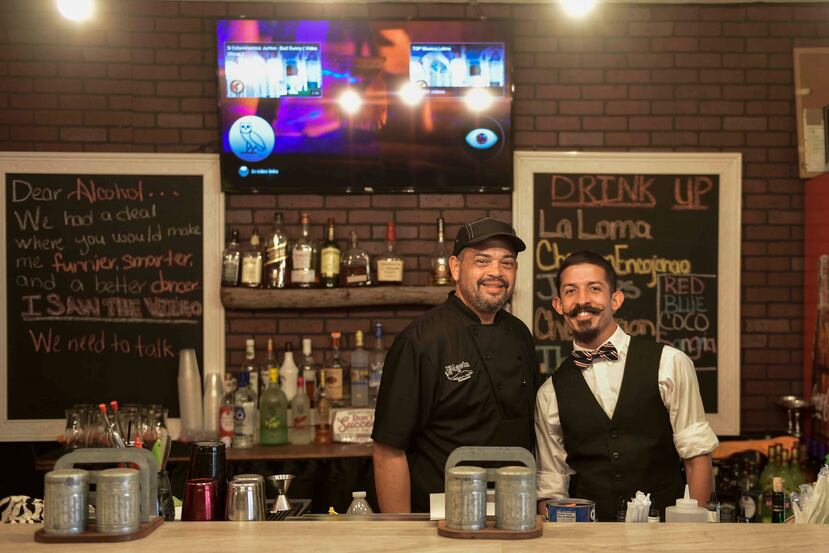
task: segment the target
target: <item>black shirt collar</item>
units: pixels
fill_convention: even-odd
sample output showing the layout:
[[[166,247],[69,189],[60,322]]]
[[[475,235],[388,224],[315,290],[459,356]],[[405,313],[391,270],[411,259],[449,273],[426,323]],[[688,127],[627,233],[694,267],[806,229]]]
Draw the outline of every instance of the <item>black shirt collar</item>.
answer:
[[[483,325],[478,315],[472,310],[459,298],[457,296],[455,291],[450,291],[448,297],[448,303],[470,320],[470,322]],[[494,319],[493,324],[498,324],[504,316],[503,310],[499,310],[496,314]]]

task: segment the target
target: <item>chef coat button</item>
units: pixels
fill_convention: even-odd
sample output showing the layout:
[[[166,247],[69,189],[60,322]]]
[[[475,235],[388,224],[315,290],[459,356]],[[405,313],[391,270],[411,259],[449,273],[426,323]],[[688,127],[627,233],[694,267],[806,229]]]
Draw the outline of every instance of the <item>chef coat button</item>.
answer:
[[[489,354],[485,354],[484,358],[488,361],[491,360],[491,355]]]
[[[622,480],[622,474],[620,473],[616,473],[615,475],[615,479],[618,481]]]
[[[479,329],[475,328],[473,329],[472,330],[472,334],[476,336],[478,335],[478,330]]]
[[[612,457],[614,460],[618,460],[621,456],[622,455],[618,452],[614,452],[612,453]]]
[[[612,431],[611,433],[611,437],[614,439],[618,439],[619,437],[619,433],[616,431]]]
[[[496,387],[498,391],[502,391],[503,389],[503,385],[498,383]]]
[[[525,380],[522,381],[522,386],[526,386],[527,385],[527,381]]]

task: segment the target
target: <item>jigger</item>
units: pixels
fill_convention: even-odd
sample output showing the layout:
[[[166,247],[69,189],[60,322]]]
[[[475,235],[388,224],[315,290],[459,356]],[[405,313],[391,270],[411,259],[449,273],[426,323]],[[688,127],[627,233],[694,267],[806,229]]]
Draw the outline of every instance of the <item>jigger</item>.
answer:
[[[295,475],[289,474],[280,474],[268,476],[268,480],[275,489],[276,491],[276,498],[270,512],[274,513],[291,510],[292,506],[286,494]]]

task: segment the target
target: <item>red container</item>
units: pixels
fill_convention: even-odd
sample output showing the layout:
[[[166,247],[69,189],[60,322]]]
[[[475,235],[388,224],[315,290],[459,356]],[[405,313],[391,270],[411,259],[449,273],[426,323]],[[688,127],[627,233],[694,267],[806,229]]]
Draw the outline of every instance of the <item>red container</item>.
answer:
[[[197,478],[186,481],[185,485],[182,512],[182,521],[200,521],[223,520],[223,515],[218,498],[218,489],[216,480],[207,478]]]

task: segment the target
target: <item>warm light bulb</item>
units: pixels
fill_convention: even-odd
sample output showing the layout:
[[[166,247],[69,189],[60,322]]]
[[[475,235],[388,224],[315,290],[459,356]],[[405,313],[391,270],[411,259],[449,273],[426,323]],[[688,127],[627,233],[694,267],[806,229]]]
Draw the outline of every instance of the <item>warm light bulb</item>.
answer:
[[[77,22],[81,22],[91,18],[94,11],[94,0],[57,0],[57,7],[60,13],[66,18]]]
[[[481,88],[472,88],[465,97],[465,101],[467,106],[470,110],[478,112],[487,109],[493,102],[493,97],[489,92]]]
[[[596,4],[596,0],[560,0],[562,7],[567,14],[574,17],[583,17],[593,10]]]
[[[423,100],[425,93],[423,87],[413,82],[408,82],[400,90],[399,94],[403,102],[412,106],[419,104]]]
[[[350,115],[352,115],[359,111],[363,101],[358,93],[352,89],[348,89],[339,96],[338,102],[343,111]]]

